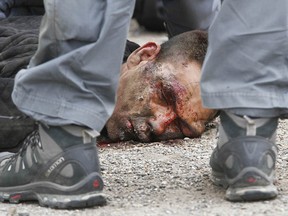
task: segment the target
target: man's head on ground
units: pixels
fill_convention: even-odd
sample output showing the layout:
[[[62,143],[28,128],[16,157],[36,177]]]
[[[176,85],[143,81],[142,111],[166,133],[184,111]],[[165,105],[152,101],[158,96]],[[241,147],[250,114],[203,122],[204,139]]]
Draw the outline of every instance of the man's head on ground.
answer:
[[[106,125],[108,136],[112,141],[135,140],[143,142],[147,142],[187,137],[198,137],[205,131],[205,124],[213,119],[217,111],[205,109],[202,106],[199,84],[201,67],[206,53],[207,45],[207,33],[202,31],[190,31],[174,37],[160,46],[153,42],[149,42],[135,50],[128,58],[126,62],[122,66],[115,110]]]

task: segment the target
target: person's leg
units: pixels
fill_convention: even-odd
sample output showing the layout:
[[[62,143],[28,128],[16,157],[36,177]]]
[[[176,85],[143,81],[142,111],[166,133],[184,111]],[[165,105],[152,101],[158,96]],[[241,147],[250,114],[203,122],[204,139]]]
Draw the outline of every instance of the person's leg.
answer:
[[[22,149],[3,164],[0,168],[0,201],[19,202],[25,200],[38,200],[40,205],[59,208],[74,208],[105,204],[105,198],[102,193],[103,186],[97,152],[96,138],[114,108],[115,94],[130,21],[135,2],[130,0],[115,1],[111,0],[44,0],[46,14],[45,14],[40,29],[38,50],[32,59],[27,70],[20,71],[16,76],[14,90],[12,96],[14,102],[19,109],[39,122],[39,129],[28,136],[24,141]]]
[[[233,0],[225,0],[219,13],[209,30],[209,45],[202,71],[201,84],[201,93],[204,106],[221,110],[220,118],[221,124],[219,130],[219,136],[217,146],[212,155],[210,162],[212,169],[212,180],[217,184],[227,186],[226,198],[231,201],[254,200],[259,200],[273,198],[277,195],[277,190],[273,183],[277,151],[275,139],[279,116],[287,114],[288,102],[287,95],[288,71],[287,52],[288,48],[287,37],[287,22],[288,2],[284,0],[273,2],[266,0],[245,0],[241,1]],[[269,19],[263,18],[269,13]]]
[[[220,0],[192,0],[194,1],[188,0],[162,0],[164,7],[163,14],[163,18],[165,22],[166,28],[169,38],[187,31],[198,29],[207,31],[218,12],[220,8],[221,4]]]
[[[14,102],[20,110],[37,120],[44,122],[50,125],[77,124],[84,125],[99,131],[101,130],[114,108],[115,97],[126,40],[127,33],[130,20],[130,15],[133,2],[127,0],[119,2],[99,0],[99,1],[86,0],[82,4],[75,0],[69,2],[48,0],[45,3],[46,14],[43,20],[39,36],[39,47],[27,70],[21,70],[17,75],[15,79],[15,85],[12,97]],[[77,8],[80,3],[81,7]]]

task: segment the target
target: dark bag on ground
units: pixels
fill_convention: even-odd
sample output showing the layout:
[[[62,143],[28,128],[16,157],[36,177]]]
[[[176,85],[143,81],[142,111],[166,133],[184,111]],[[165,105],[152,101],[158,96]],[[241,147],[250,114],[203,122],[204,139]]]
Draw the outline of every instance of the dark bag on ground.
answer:
[[[159,13],[163,8],[163,6],[162,1],[156,0],[136,0],[135,8],[133,16],[134,19],[136,19],[139,25],[145,27],[147,30],[152,31],[165,31],[164,23]]]

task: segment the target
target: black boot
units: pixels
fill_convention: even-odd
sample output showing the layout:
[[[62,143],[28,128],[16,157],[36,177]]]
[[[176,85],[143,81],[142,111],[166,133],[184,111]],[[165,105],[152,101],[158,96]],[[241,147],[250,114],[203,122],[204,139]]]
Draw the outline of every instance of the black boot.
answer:
[[[100,168],[96,144],[96,135],[94,131],[78,126],[70,126],[56,127],[39,125],[39,129],[31,134],[26,138],[20,151],[9,158],[5,163],[1,163],[0,172],[0,201],[8,201],[12,203],[16,203],[27,200],[37,200],[41,206],[45,206],[55,208],[79,208],[105,204],[106,200],[102,193],[103,183],[100,173]]]
[[[270,199],[277,196],[277,189],[273,184],[275,173],[275,167],[277,152],[277,148],[275,144],[276,131],[278,123],[278,118],[261,118],[253,119],[246,116],[240,117],[231,113],[223,112],[220,115],[221,124],[219,130],[219,139],[217,145],[212,154],[210,161],[210,165],[212,168],[212,180],[215,184],[227,188],[226,194],[226,198],[231,201],[246,201]]]

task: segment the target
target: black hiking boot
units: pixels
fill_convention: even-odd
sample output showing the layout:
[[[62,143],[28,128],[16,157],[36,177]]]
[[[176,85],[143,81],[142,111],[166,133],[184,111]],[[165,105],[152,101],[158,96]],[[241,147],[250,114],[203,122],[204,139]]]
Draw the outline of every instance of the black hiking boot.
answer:
[[[210,159],[210,165],[212,169],[212,174],[211,178],[214,184],[227,188],[226,193],[226,199],[230,201],[251,201],[271,199],[276,197],[278,193],[276,188],[273,184],[275,173],[275,167],[277,152],[277,148],[275,144],[276,131],[278,123],[278,118],[265,118],[253,119],[246,116],[242,117],[226,112],[221,112],[220,116],[219,139]]]
[[[97,205],[104,205],[107,201],[102,193],[103,187],[103,182],[100,173],[100,169],[96,144],[96,135],[94,131],[78,126],[66,126],[60,127],[44,126],[40,124],[39,129],[33,132],[25,139],[22,147],[18,153],[11,155],[9,159],[4,155],[0,164],[0,202],[8,201],[11,203],[18,203],[22,201],[30,201],[34,200],[38,201],[40,205],[53,208],[65,208],[63,209],[90,207]]]

